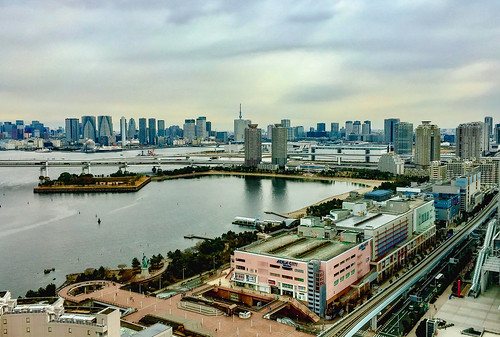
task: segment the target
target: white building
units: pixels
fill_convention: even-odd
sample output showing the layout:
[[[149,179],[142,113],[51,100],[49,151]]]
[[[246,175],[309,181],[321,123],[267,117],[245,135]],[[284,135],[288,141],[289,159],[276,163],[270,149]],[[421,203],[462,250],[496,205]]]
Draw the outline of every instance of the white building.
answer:
[[[339,163],[344,162],[373,163],[378,163],[381,156],[388,153],[387,146],[379,146],[368,143],[358,143],[354,144],[326,145],[311,145],[309,154],[309,160],[318,161],[331,161]]]

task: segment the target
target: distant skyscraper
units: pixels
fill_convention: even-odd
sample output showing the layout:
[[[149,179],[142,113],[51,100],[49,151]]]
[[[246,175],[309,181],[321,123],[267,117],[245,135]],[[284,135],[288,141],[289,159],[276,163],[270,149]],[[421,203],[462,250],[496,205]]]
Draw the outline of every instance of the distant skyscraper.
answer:
[[[65,125],[66,141],[72,143],[77,143],[79,139],[79,120],[76,118],[66,118],[65,123]],[[22,124],[15,124],[18,126],[22,126]],[[19,138],[17,139],[21,139],[23,138]]]
[[[288,119],[282,119],[281,122],[282,127],[288,128],[291,127],[291,121]]]
[[[359,121],[354,121],[353,126],[353,133],[357,135],[361,134],[361,122]]]
[[[90,139],[94,141],[97,141],[96,122],[96,117],[94,116],[82,116],[82,131],[84,142],[86,139]]]
[[[396,123],[400,122],[400,119],[396,118],[392,118],[388,119],[384,119],[384,139],[386,143],[393,143],[394,141],[394,128]]]
[[[236,142],[243,143],[245,135],[244,131],[248,126],[251,122],[250,120],[242,120],[241,103],[240,106],[239,118],[234,120],[234,141]]]
[[[98,116],[98,132],[99,138],[104,137],[110,137],[113,135],[113,131],[112,118],[111,116]]]
[[[488,136],[489,134],[489,137],[493,136],[493,118],[488,116],[484,118],[484,122],[486,125],[486,130]]]
[[[206,117],[198,117],[196,120],[196,138],[201,139],[205,139],[207,138],[206,121]]]
[[[368,135],[371,134],[371,121],[367,120],[366,119],[362,125],[362,132],[360,132],[364,135]]]
[[[142,145],[146,145],[147,141],[147,136],[148,138],[147,131],[147,122],[146,118],[139,118],[139,143]]]
[[[252,167],[256,168],[261,162],[262,158],[262,147],[261,140],[262,136],[260,128],[257,128],[257,124],[250,124],[245,130],[245,166]]]
[[[320,132],[325,132],[326,130],[326,124],[324,123],[317,123],[317,130],[315,131]]]
[[[207,134],[209,137],[212,130],[212,123],[210,121],[206,121],[206,128]]]
[[[136,125],[134,118],[130,118],[129,120],[128,131],[128,139],[134,139],[135,137],[137,128]]]
[[[352,132],[353,134],[353,122],[351,121],[346,121],[345,124],[345,135],[346,133],[345,137],[347,138]]]
[[[149,118],[148,121],[148,143],[149,145],[153,145],[157,144],[157,136],[156,123],[156,119],[154,118]]]
[[[415,133],[415,163],[417,167],[426,169],[432,161],[440,161],[440,130],[438,126],[430,124],[430,121],[423,121],[422,124],[417,127]]]
[[[196,127],[195,120],[193,119],[186,119],[183,127],[184,131],[184,138],[187,140],[191,141],[195,139],[196,139]]]
[[[120,128],[121,142],[122,146],[125,146],[127,143],[127,124],[126,119],[123,115],[120,120]]]
[[[500,144],[500,124],[495,124],[494,137],[494,141],[498,144]]]
[[[270,139],[271,139],[272,135],[272,128],[275,126],[271,124],[267,126],[267,138]]]
[[[485,150],[485,148],[488,144],[489,136],[487,128],[483,122],[472,122],[470,123],[463,123],[458,126],[456,130],[456,156],[462,159],[480,159]]]
[[[395,124],[394,130],[394,153],[401,155],[412,155],[413,139],[413,124],[406,122],[400,122]]]
[[[158,120],[157,122],[158,128],[157,133],[158,131],[158,137],[164,137],[165,135],[165,121],[163,120]]]
[[[334,140],[339,138],[340,136],[339,123],[335,122],[332,122],[331,125],[330,137]]]
[[[272,164],[280,166],[278,167],[283,169],[286,165],[287,159],[287,128],[279,124],[275,124],[272,130]]]

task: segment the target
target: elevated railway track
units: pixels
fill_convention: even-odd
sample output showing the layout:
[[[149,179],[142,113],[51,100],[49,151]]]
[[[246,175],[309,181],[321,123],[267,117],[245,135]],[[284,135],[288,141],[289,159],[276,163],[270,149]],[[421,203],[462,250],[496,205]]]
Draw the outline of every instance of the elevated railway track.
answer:
[[[455,232],[454,235],[445,241],[418,264],[403,275],[388,287],[360,306],[353,311],[346,317],[318,335],[320,337],[352,337],[365,325],[373,319],[379,313],[396,299],[401,296],[414,284],[423,276],[430,271],[458,245],[466,239],[471,232],[484,223],[497,211],[499,196],[498,191],[496,194],[487,206],[486,206],[472,219]]]

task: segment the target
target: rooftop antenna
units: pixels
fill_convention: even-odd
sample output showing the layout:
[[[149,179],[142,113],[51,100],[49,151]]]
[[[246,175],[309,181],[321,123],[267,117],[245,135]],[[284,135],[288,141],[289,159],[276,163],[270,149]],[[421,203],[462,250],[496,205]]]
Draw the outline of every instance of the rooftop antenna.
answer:
[[[241,102],[240,104],[239,118],[240,119],[242,119],[241,105]]]

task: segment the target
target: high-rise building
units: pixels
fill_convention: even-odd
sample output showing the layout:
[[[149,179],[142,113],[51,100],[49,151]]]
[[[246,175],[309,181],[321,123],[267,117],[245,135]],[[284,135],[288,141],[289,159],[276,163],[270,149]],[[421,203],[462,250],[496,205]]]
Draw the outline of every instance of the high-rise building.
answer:
[[[113,135],[113,131],[112,118],[111,116],[98,116],[98,133],[99,139],[102,137],[110,137]]]
[[[463,123],[459,125],[456,129],[456,156],[462,159],[480,159],[482,154],[485,150],[485,146],[488,144],[489,136],[488,131],[485,127],[485,124],[481,122],[473,122],[469,123]],[[488,140],[485,139],[485,134],[488,138]]]
[[[246,120],[242,119],[241,104],[240,105],[239,118],[234,120],[234,141],[239,143],[243,143],[245,135],[244,131],[248,126],[251,122],[250,120]]]
[[[158,137],[165,137],[165,121],[163,120],[158,120],[157,122],[158,128],[157,133],[158,131]]]
[[[326,124],[324,123],[317,123],[317,130],[315,131],[320,132],[325,132],[326,130]]]
[[[288,119],[282,119],[281,122],[282,127],[288,128],[291,127],[291,121]]]
[[[252,167],[256,168],[261,162],[262,158],[262,145],[261,140],[262,136],[261,129],[257,128],[257,124],[250,124],[245,130],[245,166]]]
[[[486,130],[488,137],[494,136],[493,135],[493,118],[488,116],[487,115],[484,119],[484,123],[486,124]]]
[[[135,138],[137,129],[136,124],[134,118],[130,118],[129,120],[128,131],[128,139],[133,139]]]
[[[157,136],[156,123],[156,119],[154,118],[149,118],[148,121],[148,144],[151,145],[156,145],[157,143]]]
[[[96,122],[96,117],[94,116],[82,116],[82,133],[84,141],[88,139],[95,141],[97,141]]]
[[[285,168],[287,161],[287,132],[288,128],[284,127],[280,124],[275,124],[272,130],[272,164],[276,165],[280,168]]]
[[[286,128],[287,128],[287,140],[294,140],[294,131],[292,127],[291,126],[291,120],[289,119],[282,119],[281,121],[281,125]]]
[[[366,119],[362,125],[362,132],[360,132],[364,135],[368,135],[371,134],[371,121],[367,120]]]
[[[395,129],[394,136],[394,153],[401,155],[411,155],[413,146],[413,124],[406,122],[399,122],[395,124],[394,131]]]
[[[335,122],[332,122],[331,124],[331,128],[330,135],[331,139],[335,140],[339,138],[340,138],[339,123]]]
[[[353,130],[352,132],[357,135],[361,134],[361,122],[359,121],[354,121],[353,126]]]
[[[272,135],[272,128],[275,126],[271,124],[267,126],[267,138],[270,139],[271,139]]]
[[[346,139],[352,132],[353,134],[353,122],[351,121],[346,121],[345,124],[345,135]]]
[[[393,143],[394,141],[394,128],[396,123],[400,122],[400,118],[391,118],[389,119],[385,119],[384,122],[384,141],[387,143]]]
[[[139,143],[142,145],[146,145],[147,143],[147,122],[146,118],[139,118]]]
[[[436,125],[430,124],[430,121],[422,121],[422,124],[417,127],[415,133],[415,163],[417,167],[425,169],[429,166],[432,161],[440,161],[440,128]]]
[[[209,137],[211,135],[212,127],[212,123],[210,121],[206,121],[206,130]]]
[[[69,143],[77,143],[79,139],[79,120],[76,118],[66,118],[65,121],[65,125],[66,141]],[[21,126],[23,124],[16,124],[17,126]],[[17,139],[21,139],[23,138],[19,138]]]
[[[121,142],[122,146],[125,146],[127,143],[127,124],[126,119],[123,115],[120,119],[120,128]]]
[[[500,124],[495,124],[494,135],[494,141],[498,144],[500,144]]]
[[[206,121],[206,117],[201,117],[201,116],[196,119],[196,138],[199,139],[203,139],[203,140],[207,138]]]
[[[193,119],[186,119],[183,127],[184,133],[184,138],[187,140],[191,141],[195,139],[196,139],[196,127],[195,120]]]

